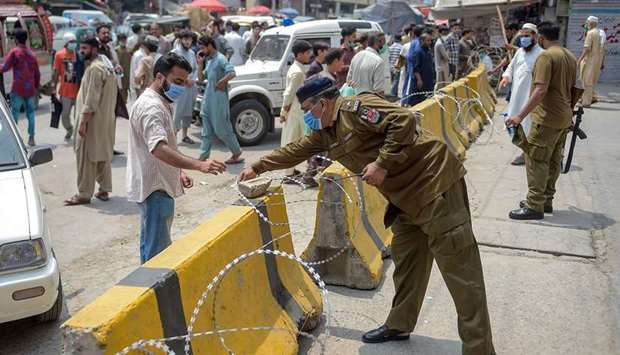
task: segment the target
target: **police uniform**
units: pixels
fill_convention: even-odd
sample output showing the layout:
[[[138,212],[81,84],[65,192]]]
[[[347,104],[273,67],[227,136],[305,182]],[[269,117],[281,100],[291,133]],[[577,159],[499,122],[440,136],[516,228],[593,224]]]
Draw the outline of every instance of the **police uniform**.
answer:
[[[464,176],[466,171],[460,161],[448,150],[447,146],[422,129],[417,128],[414,114],[372,93],[364,93],[354,97],[337,97],[332,117],[333,125],[310,134],[264,157],[251,167],[257,173],[287,168],[298,164],[315,154],[327,151],[328,157],[338,161],[353,173],[359,174],[368,163],[376,162],[389,173],[379,190],[390,201],[385,217],[386,228],[391,226],[393,231],[392,256],[395,264],[394,279],[396,292],[386,326],[409,334],[415,327],[423,301],[434,258],[437,263],[456,305],[459,333],[463,342],[463,354],[494,354],[483,276],[478,247],[473,235]]]
[[[518,126],[512,141],[524,151],[528,186],[526,200],[521,203],[521,209],[511,211],[509,217],[513,219],[544,219],[544,212],[552,212],[556,181],[560,175],[562,155],[568,130],[571,125],[572,117],[573,88],[576,84],[577,68],[577,63],[574,55],[564,48],[557,46],[552,46],[541,53],[537,59],[533,69],[532,92],[536,85],[542,85],[546,88],[546,92],[541,101],[533,110],[531,114],[531,125],[526,137],[522,127]]]

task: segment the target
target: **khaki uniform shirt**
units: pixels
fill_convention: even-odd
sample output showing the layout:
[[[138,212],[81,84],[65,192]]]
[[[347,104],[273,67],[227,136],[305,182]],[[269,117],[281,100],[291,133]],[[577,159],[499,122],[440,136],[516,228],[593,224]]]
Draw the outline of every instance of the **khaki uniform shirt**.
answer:
[[[394,205],[411,216],[416,216],[422,208],[433,201],[465,175],[465,170],[458,158],[449,151],[446,145],[425,131],[416,127],[416,120],[412,112],[385,100],[373,93],[365,93],[357,96],[344,98],[340,97],[336,100],[333,116],[334,126],[313,132],[297,141],[275,151],[252,166],[256,173],[292,167],[313,155],[328,151],[328,157],[339,162],[355,174],[360,174],[366,165],[375,161],[389,172],[379,191]]]
[[[99,57],[91,62],[85,71],[76,101],[77,122],[76,127],[80,125],[81,119],[84,113],[93,113],[93,117],[88,123],[87,136],[83,137],[76,133],[76,142],[75,147],[80,147],[83,140],[86,148],[86,157],[92,162],[108,161],[112,159],[115,136],[115,110],[117,94],[117,84],[113,66],[108,58],[100,54]]]
[[[531,93],[533,91],[536,84],[543,84],[547,87],[547,91],[542,101],[532,112],[532,122],[553,128],[560,129],[568,128],[571,125],[572,113],[571,101],[572,97],[572,88],[575,86],[577,73],[577,63],[573,54],[569,51],[559,46],[552,46],[541,53],[538,57],[534,65],[532,85]]]

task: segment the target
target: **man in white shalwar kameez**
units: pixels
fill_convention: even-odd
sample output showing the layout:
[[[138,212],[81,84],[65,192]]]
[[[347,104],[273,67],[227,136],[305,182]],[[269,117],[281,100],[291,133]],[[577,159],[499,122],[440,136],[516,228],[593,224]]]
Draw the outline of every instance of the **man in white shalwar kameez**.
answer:
[[[589,29],[585,37],[583,50],[578,61],[581,81],[584,87],[584,92],[581,100],[583,107],[589,107],[592,103],[594,95],[594,90],[599,77],[602,64],[601,36],[598,27],[598,18],[594,16],[589,16],[587,19],[587,25]]]
[[[509,104],[507,110],[507,118],[519,114],[529,99],[534,65],[536,60],[543,50],[537,43],[537,29],[535,25],[530,23],[525,23],[522,27],[518,44],[520,48],[516,52],[506,70],[502,75],[500,86],[505,87],[508,83],[512,82],[512,90]],[[521,124],[526,135],[528,134],[530,125],[530,118],[528,114]],[[524,160],[523,152],[512,161],[512,165],[524,165]]]

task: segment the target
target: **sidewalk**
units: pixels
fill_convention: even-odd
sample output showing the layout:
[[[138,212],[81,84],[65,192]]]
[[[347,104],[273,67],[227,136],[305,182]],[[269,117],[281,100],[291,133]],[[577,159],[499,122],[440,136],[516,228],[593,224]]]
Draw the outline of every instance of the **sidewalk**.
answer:
[[[576,155],[572,172],[559,178],[554,214],[539,222],[515,222],[508,219],[508,214],[526,194],[527,187],[524,167],[516,167],[509,164],[518,151],[509,141],[500,118],[496,115],[494,128],[490,125],[467,153],[467,181],[476,237],[480,244],[495,345],[498,354],[615,354],[614,339],[618,337],[608,278],[603,270],[605,228],[615,224],[615,220],[595,210],[589,184],[591,171],[579,167],[585,163],[584,149]],[[394,292],[392,279],[393,263],[386,259],[386,279],[375,291],[363,291],[331,286],[329,302],[333,311],[331,336],[327,341],[327,354],[461,354],[454,305],[435,265],[417,327],[410,340],[377,345],[363,344],[360,339],[363,333],[382,324],[389,310]],[[301,353],[319,354],[319,345],[309,348],[307,341]],[[618,110],[619,104],[604,104]],[[497,112],[502,112],[504,104],[500,104]]]

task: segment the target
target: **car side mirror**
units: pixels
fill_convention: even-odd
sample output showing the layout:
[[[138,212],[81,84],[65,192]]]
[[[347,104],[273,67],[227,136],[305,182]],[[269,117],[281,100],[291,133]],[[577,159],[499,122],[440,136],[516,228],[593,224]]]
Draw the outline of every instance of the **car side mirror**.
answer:
[[[43,148],[37,148],[31,151],[30,155],[29,156],[29,160],[32,166],[40,165],[49,162],[53,160],[53,153],[51,148],[47,147]]]

